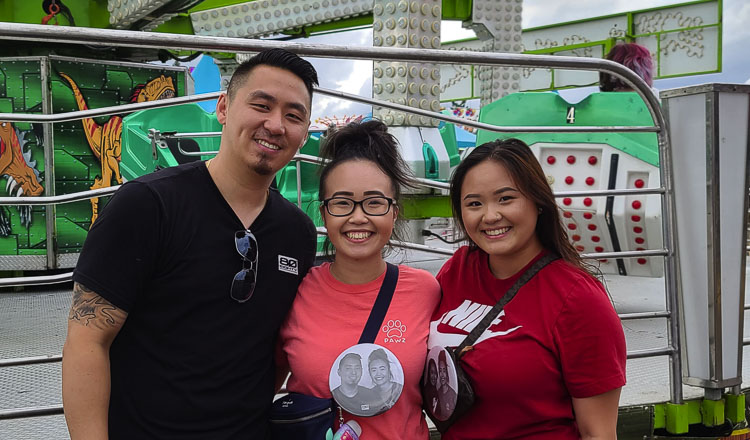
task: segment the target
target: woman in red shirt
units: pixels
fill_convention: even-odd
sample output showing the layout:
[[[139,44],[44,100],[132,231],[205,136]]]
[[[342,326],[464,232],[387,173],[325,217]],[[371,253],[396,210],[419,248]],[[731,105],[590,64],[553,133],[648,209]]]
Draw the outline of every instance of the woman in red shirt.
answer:
[[[444,433],[443,440],[470,439],[572,439],[615,438],[620,389],[625,383],[626,350],[623,329],[606,292],[568,240],[553,194],[539,163],[528,146],[516,138],[487,143],[476,148],[455,170],[451,185],[451,199],[456,222],[470,244],[459,249],[443,267],[437,277],[443,292],[441,303],[432,318],[429,346],[457,346],[514,283],[525,269],[548,252],[562,257],[549,264],[525,284],[461,360],[461,364],[472,382],[476,396],[475,406]]]

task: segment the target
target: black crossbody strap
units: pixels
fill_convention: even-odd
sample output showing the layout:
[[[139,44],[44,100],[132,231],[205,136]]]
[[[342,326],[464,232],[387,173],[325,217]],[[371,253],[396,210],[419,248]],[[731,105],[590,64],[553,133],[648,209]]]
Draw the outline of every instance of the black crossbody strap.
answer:
[[[527,283],[532,278],[543,268],[548,264],[560,257],[554,254],[547,254],[537,261],[523,273],[515,283],[485,316],[456,349],[457,356],[459,357],[464,354],[466,348],[472,346],[500,313],[505,305],[510,302],[523,285]]]
[[[384,280],[381,286],[376,300],[374,304],[358,343],[373,343],[384,319],[392,299],[398,279],[399,271],[398,266],[388,263]]]

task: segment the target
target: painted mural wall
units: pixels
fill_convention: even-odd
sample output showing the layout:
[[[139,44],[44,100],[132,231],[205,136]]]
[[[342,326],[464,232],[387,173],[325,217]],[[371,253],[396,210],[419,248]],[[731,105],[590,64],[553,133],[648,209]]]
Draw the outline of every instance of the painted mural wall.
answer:
[[[4,188],[3,196],[33,196],[71,193],[122,184],[120,165],[122,150],[122,114],[50,124],[0,122],[0,150],[0,190]],[[0,112],[25,113],[42,113],[46,105],[54,114],[169,98],[186,94],[186,77],[184,69],[128,63],[106,62],[50,56],[34,58],[0,59]],[[19,255],[47,255],[47,244],[44,206],[26,207],[0,207],[0,257]],[[57,257],[79,253],[89,228],[106,202],[106,198],[56,205],[55,210],[56,239],[54,244]],[[48,153],[54,157],[54,173],[45,173],[45,157]],[[58,267],[69,267],[74,259],[61,258]],[[49,89],[50,103],[43,102],[43,86]],[[0,271],[14,268],[2,267],[7,258],[0,260]],[[51,139],[51,145],[44,145],[44,139]],[[55,178],[49,189],[51,174]],[[42,71],[50,72],[44,78]]]

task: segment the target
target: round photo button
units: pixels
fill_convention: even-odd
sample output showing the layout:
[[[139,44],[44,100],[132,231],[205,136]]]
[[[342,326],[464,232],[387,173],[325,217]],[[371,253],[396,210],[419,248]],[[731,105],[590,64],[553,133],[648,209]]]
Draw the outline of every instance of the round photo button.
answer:
[[[422,393],[426,408],[434,418],[440,421],[444,421],[448,420],[456,408],[458,383],[455,365],[452,358],[444,348],[439,346],[435,346],[429,351],[423,376]]]
[[[343,351],[337,358],[331,368],[329,376],[329,386],[334,399],[341,408],[354,415],[365,417],[373,416],[383,413],[392,407],[400,397],[403,389],[404,379],[403,369],[399,361],[393,353],[386,348],[376,344],[357,344]]]

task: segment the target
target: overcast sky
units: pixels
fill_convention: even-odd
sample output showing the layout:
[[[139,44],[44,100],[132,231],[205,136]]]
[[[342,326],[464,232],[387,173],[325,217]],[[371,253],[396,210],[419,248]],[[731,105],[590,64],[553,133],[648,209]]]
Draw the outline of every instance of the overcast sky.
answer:
[[[661,90],[695,84],[714,82],[743,83],[750,79],[750,57],[746,46],[750,43],[750,0],[723,0],[723,50],[722,73],[662,80],[656,82],[654,86]],[[523,27],[528,28],[612,14],[681,3],[677,0],[523,0]],[[319,72],[322,87],[339,90],[364,96],[371,96],[372,62],[323,59],[312,59]],[[332,98],[316,96],[313,106],[313,118],[321,116],[339,116],[369,113],[369,107]],[[371,46],[372,29],[365,29],[310,38],[311,42],[326,44],[339,44]],[[475,36],[473,32],[461,28],[460,22],[442,22],[442,37],[443,42]]]

